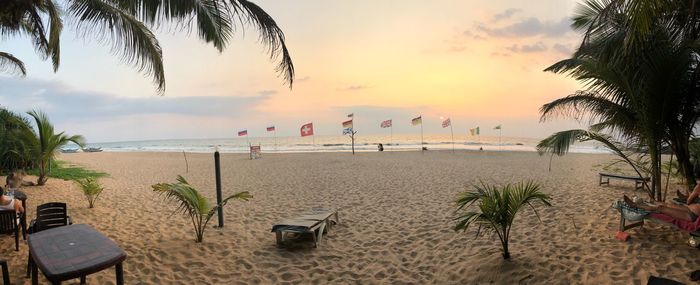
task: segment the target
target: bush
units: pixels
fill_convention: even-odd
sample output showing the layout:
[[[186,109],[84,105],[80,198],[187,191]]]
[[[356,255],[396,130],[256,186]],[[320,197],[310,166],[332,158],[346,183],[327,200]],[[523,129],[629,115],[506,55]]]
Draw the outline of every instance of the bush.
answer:
[[[89,208],[94,208],[94,205],[97,199],[104,189],[100,183],[99,183],[95,177],[89,177],[82,180],[76,180],[84,194],[89,204]]]

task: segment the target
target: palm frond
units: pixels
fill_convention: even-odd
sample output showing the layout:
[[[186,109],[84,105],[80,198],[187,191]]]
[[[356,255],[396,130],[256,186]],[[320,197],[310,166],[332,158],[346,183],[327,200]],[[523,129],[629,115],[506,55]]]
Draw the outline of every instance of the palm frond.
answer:
[[[272,17],[259,6],[247,0],[230,0],[234,14],[244,19],[249,23],[256,27],[260,34],[259,41],[268,48],[270,59],[273,60],[280,58],[276,69],[291,88],[293,84],[295,72],[291,56],[287,47],[285,37],[283,32]]]
[[[11,54],[4,52],[0,52],[0,71],[5,72],[12,74],[18,74],[22,76],[26,76],[26,68],[23,62]]]
[[[140,21],[132,15],[108,2],[100,0],[72,0],[66,10],[78,20],[75,25],[80,34],[84,37],[88,35],[96,35],[99,42],[112,41],[112,52],[118,54],[125,62],[134,66],[140,71],[153,78],[154,83],[158,86],[158,91],[162,93],[165,88],[165,77],[162,58],[162,50],[154,34]]]

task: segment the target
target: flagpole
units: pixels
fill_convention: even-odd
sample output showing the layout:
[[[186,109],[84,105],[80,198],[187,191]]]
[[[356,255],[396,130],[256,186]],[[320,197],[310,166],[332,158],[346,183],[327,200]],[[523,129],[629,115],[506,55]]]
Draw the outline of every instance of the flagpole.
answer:
[[[276,152],[277,150],[276,135],[276,126],[273,132],[274,148]]]
[[[423,140],[423,128],[422,119],[422,115],[420,116],[421,118],[421,144],[420,148],[421,146],[421,153],[425,152],[424,151]]]
[[[502,150],[502,145],[501,141],[502,135],[502,127],[500,127],[499,130],[499,150]]]
[[[450,121],[451,135],[452,139],[453,155],[455,151],[454,136],[453,127]]]
[[[393,120],[392,118],[392,123],[390,129],[390,142],[389,146],[391,146],[393,142]]]

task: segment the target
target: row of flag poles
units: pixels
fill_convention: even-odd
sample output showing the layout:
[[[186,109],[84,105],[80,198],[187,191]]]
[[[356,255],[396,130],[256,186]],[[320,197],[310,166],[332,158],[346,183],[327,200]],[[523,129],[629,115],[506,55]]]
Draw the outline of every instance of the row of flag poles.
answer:
[[[342,122],[343,131],[342,135],[350,135],[353,141],[353,154],[354,152],[354,136],[356,133],[354,130],[354,113],[351,113],[346,116],[351,119]],[[313,126],[313,122],[311,122],[300,126],[300,133],[301,137],[312,136],[312,144],[315,144],[315,139]],[[441,117],[442,123],[441,122],[442,128],[450,127],[453,153],[455,150],[454,133],[450,118]],[[421,115],[411,120],[411,124],[414,126],[420,125],[421,135],[421,150],[423,150],[424,140],[423,132],[422,115]],[[393,142],[393,118],[380,122],[380,128],[390,128],[390,146]],[[266,128],[267,132],[273,132],[274,143],[276,149],[276,127],[273,125]],[[469,129],[471,136],[478,136],[480,142],[480,127]],[[499,130],[499,146],[501,145],[502,131],[502,125],[498,125],[493,128],[495,130]],[[245,136],[249,145],[248,134],[247,128],[238,132],[238,136]]]

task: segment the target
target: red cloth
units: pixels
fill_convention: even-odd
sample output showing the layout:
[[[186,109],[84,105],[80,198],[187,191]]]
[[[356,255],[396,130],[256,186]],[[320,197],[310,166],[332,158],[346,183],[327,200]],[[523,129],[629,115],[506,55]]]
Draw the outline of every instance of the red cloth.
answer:
[[[304,125],[300,128],[300,132],[302,137],[309,136],[314,134],[313,127],[313,123],[309,123]]]
[[[674,218],[664,214],[656,213],[652,213],[648,216],[651,218],[669,223],[673,224],[680,229],[689,232],[694,232],[700,230],[700,217],[693,222],[688,221]]]

